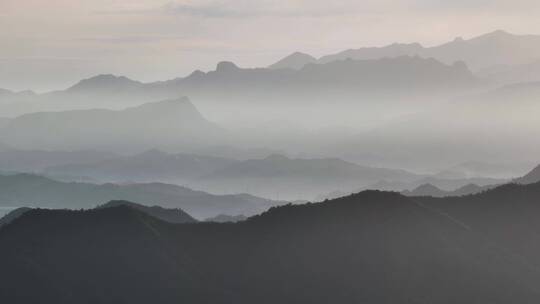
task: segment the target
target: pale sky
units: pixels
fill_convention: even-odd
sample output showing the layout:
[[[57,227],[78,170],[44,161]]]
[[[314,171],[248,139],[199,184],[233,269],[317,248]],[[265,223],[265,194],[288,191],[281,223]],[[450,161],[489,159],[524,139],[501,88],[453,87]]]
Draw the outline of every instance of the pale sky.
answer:
[[[187,1],[133,0],[0,0],[0,87],[15,90],[31,89],[39,91],[64,88],[83,78],[103,73],[112,73],[143,81],[164,80],[189,74],[195,69],[212,70],[219,61],[232,60],[242,67],[265,66],[294,51],[302,51],[318,56],[346,49],[367,46],[379,46],[396,42],[419,42],[427,46],[445,42],[459,36],[468,38],[498,29],[518,34],[540,34],[540,0],[345,0],[341,1],[305,0],[197,0]]]

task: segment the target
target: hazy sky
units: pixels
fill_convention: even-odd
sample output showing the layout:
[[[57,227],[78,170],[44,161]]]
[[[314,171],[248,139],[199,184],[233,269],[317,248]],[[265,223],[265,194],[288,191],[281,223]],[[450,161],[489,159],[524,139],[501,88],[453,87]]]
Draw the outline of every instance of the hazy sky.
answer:
[[[172,1],[148,0],[0,0],[0,88],[46,90],[64,88],[79,79],[101,73],[111,73],[124,75],[143,81],[162,80],[185,75],[196,69],[211,70],[219,60],[231,60],[242,66],[265,66],[294,51],[304,51],[317,56],[349,48],[384,45],[394,42],[420,42],[426,45],[432,45],[461,36],[467,38],[497,29],[501,29],[520,34],[540,34],[540,0],[346,0],[342,1],[304,0],[214,0]]]

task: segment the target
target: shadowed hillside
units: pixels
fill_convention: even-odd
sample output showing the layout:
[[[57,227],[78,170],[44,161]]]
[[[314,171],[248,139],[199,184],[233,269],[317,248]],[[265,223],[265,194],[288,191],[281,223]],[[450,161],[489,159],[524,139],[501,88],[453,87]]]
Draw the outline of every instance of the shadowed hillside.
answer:
[[[322,203],[279,207],[236,224],[199,223],[195,224],[168,224],[125,206],[88,211],[61,211],[31,210],[0,231],[0,246],[7,249],[0,252],[0,290],[6,300],[19,303],[42,301],[58,303],[105,303],[110,301],[136,303],[158,302],[221,303],[406,303],[532,303],[540,298],[540,262],[535,244],[527,256],[522,251],[539,229],[535,223],[519,219],[531,216],[537,209],[533,201],[540,197],[540,184],[526,186],[505,186],[477,195],[462,198],[440,199],[408,198],[396,193],[369,191]],[[524,233],[521,238],[509,238],[502,229],[492,229],[496,224],[516,225],[511,233]],[[496,216],[513,208],[511,216],[502,219]],[[460,216],[467,211],[471,216]],[[514,207],[517,198],[519,209]]]

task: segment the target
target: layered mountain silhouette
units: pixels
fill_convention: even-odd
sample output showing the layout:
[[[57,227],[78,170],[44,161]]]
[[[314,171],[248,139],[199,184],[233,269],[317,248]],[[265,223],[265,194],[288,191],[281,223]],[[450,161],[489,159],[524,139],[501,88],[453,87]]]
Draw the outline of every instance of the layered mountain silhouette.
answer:
[[[393,121],[343,140],[340,144],[332,144],[324,151],[329,155],[338,155],[339,151],[346,151],[350,154],[376,155],[383,164],[390,167],[399,166],[392,162],[398,159],[401,164],[405,162],[410,166],[434,166],[449,166],[467,159],[478,159],[481,154],[484,161],[494,163],[518,163],[527,160],[536,160],[540,151],[540,143],[531,139],[540,137],[540,123],[536,116],[540,111],[540,105],[537,101],[540,96],[540,83],[520,83],[474,94],[468,94],[445,104]],[[367,159],[352,159],[355,161],[365,163]]]
[[[532,166],[532,164],[528,162],[506,163],[491,163],[479,161],[468,161],[451,166],[436,173],[433,177],[444,179],[463,179],[479,177],[484,177],[498,179],[508,179],[516,176],[520,176],[529,171]]]
[[[540,36],[532,35],[516,35],[500,30],[499,30],[466,40],[458,37],[453,41],[432,47],[424,47],[418,43],[404,44],[396,43],[381,47],[368,47],[347,50],[334,54],[324,56],[303,64],[316,63],[322,64],[350,58],[356,60],[370,60],[388,57],[411,56],[419,56],[427,58],[434,58],[448,64],[458,61],[463,61],[474,70],[479,70],[501,66],[528,64],[539,59],[540,45]],[[294,54],[275,64],[285,69],[285,63],[289,63],[289,68],[297,68],[302,60],[286,60],[291,57],[295,58]]]
[[[476,195],[457,198],[422,198],[406,197],[396,193],[369,191],[322,203],[273,208],[264,214],[236,224],[201,223],[197,224],[172,224],[161,221],[138,210],[124,206],[86,211],[31,210],[0,231],[0,289],[4,300],[14,303],[52,302],[57,303],[103,303],[111,301],[130,303],[160,302],[219,303],[329,303],[401,303],[409,301],[416,303],[532,303],[540,297],[539,247],[537,237],[539,226],[534,219],[540,210],[535,202],[540,194],[540,184],[526,186],[508,185]]]
[[[216,143],[224,131],[204,118],[187,98],[181,98],[145,104],[140,106],[117,111],[113,110],[82,110],[59,112],[41,112],[23,115],[12,120],[0,130],[0,140],[7,144],[22,149],[80,150],[85,149],[91,149],[121,151],[131,151],[148,147],[179,148],[188,146],[192,148]]]
[[[406,182],[421,178],[420,176],[407,171],[363,166],[337,159],[309,158],[290,158],[280,154],[273,154],[266,157],[242,161],[225,158],[188,154],[170,154],[156,150],[152,150],[133,156],[121,156],[93,163],[59,165],[42,171],[45,175],[55,177],[83,177],[103,182],[147,182],[154,181],[178,184],[183,184],[210,192],[227,193],[245,192],[265,197],[288,199],[310,198],[324,191],[332,191],[337,189],[352,190],[364,185],[372,184],[382,180],[398,182]]]
[[[113,157],[95,162],[77,163],[66,164],[57,166],[51,166],[43,171],[44,174],[54,176],[82,176],[105,182],[124,182],[128,181],[137,182],[166,182],[179,184],[183,184],[223,168],[236,162],[235,160],[224,158],[190,154],[173,154],[167,153],[157,150],[151,150],[132,156],[121,156]]]
[[[47,168],[71,164],[84,164],[102,161],[112,158],[118,157],[116,154],[108,152],[104,152],[92,150],[76,151],[57,151],[35,150],[20,150],[7,147],[4,149],[0,149],[0,169],[6,171],[31,172],[39,172]]]
[[[413,192],[417,196],[429,196],[440,197],[465,195],[480,192],[510,182],[511,178],[503,179],[499,179],[482,177],[460,178],[442,178],[437,175],[426,176],[422,176],[418,179],[412,181],[406,182],[382,180],[366,186],[358,188],[352,191],[334,191],[327,193],[320,194],[315,200],[333,199],[345,196],[358,192],[368,190],[376,190],[396,192],[400,192],[405,195],[412,195]],[[480,191],[476,191],[479,187]]]
[[[444,197],[449,197],[470,195],[475,194],[497,187],[497,185],[479,186],[475,184],[469,184],[452,191],[443,190],[433,185],[429,184],[423,184],[416,188],[411,191],[403,191],[402,194],[407,196],[411,196]]]
[[[421,177],[413,173],[402,170],[368,167],[333,158],[291,158],[278,154],[274,154],[262,159],[253,159],[234,163],[192,182],[198,188],[221,192],[246,192],[261,196],[293,200],[298,199],[312,198],[321,193],[341,189],[350,191],[383,180],[402,182],[413,181]]]
[[[432,59],[424,59],[417,57],[400,56],[395,58],[384,58],[373,60],[342,60],[330,62],[326,64],[310,64],[299,70],[267,69],[263,68],[247,69],[240,68],[231,62],[222,62],[217,65],[216,70],[207,73],[199,72],[186,77],[170,81],[169,83],[184,87],[189,91],[197,88],[211,90],[227,88],[231,89],[241,87],[247,89],[251,86],[255,89],[270,87],[280,87],[284,89],[304,89],[308,87],[315,89],[319,86],[331,86],[340,85],[351,89],[359,86],[364,89],[373,89],[372,86],[381,87],[390,87],[394,88],[405,85],[428,88],[432,86],[442,87],[444,82],[448,85],[473,85],[476,79],[464,65],[446,65]]]
[[[292,69],[259,68],[249,69],[241,68],[230,62],[220,62],[214,71],[205,72],[196,71],[188,76],[160,82],[142,83],[119,76],[107,75],[100,75],[84,80],[65,90],[52,92],[19,99],[1,98],[0,107],[0,114],[11,117],[29,113],[104,108],[117,110],[163,99],[174,99],[180,96],[190,96],[206,112],[212,111],[212,115],[220,118],[227,117],[228,111],[235,111],[238,117],[248,107],[265,107],[267,115],[272,113],[270,105],[280,104],[289,106],[320,103],[328,104],[340,101],[363,103],[373,97],[386,98],[400,96],[401,99],[414,100],[420,95],[430,98],[434,95],[455,95],[456,91],[468,90],[481,84],[462,63],[447,65],[432,59],[402,56],[394,58],[381,58],[373,60],[342,60],[319,64],[309,64],[298,70]],[[336,100],[336,94],[341,97]],[[291,105],[290,100],[296,101]]]
[[[175,185],[158,183],[134,184],[93,184],[87,183],[61,182],[40,176],[28,174],[17,174],[0,176],[0,202],[2,206],[27,206],[47,208],[91,208],[112,200],[125,200],[151,206],[156,205],[167,208],[178,208],[199,219],[203,219],[221,214],[241,215],[252,215],[257,214],[271,207],[282,203],[245,194],[215,195],[200,191],[195,191],[188,188]]]

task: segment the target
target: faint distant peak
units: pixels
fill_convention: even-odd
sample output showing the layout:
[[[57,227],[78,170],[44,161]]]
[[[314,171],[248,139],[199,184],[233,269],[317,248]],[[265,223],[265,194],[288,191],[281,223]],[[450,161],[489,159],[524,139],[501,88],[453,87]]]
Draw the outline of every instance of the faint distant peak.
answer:
[[[271,65],[267,68],[274,69],[283,69],[287,68],[294,69],[301,69],[306,65],[312,63],[316,63],[318,59],[308,54],[300,52],[294,52],[286,57]]]
[[[430,183],[426,183],[426,184],[421,185],[414,189],[413,192],[425,192],[438,191],[442,191],[441,189],[437,187]]]
[[[143,158],[150,157],[148,158],[153,158],[160,157],[169,156],[169,154],[158,149],[154,148],[155,149],[150,149],[136,155],[137,156]]]
[[[235,63],[228,61],[223,61],[218,63],[216,68],[216,72],[227,72],[240,70],[240,69]]]
[[[269,155],[263,160],[272,161],[286,161],[291,160],[286,156],[282,154],[274,153]]]
[[[158,109],[158,108],[162,109],[166,109],[173,110],[173,109],[186,110],[197,112],[199,111],[195,107],[191,102],[189,98],[184,96],[179,98],[174,99],[170,99],[154,102],[146,103],[142,105],[136,107],[131,109]]]
[[[12,94],[15,93],[9,90],[0,88],[0,95],[5,94]]]
[[[96,76],[79,81],[78,83],[68,89],[68,91],[76,91],[95,90],[106,89],[104,90],[117,89],[124,89],[128,87],[136,87],[142,84],[141,82],[135,81],[128,78],[124,76],[118,76],[110,74],[101,74]]]
[[[481,36],[488,37],[495,37],[512,36],[517,36],[515,35],[510,33],[504,30],[499,29],[492,32],[483,35]]]
[[[481,41],[504,41],[521,37],[535,36],[533,35],[516,35],[503,30],[495,30],[495,31],[484,34],[473,38],[467,41],[470,41],[468,42]]]

